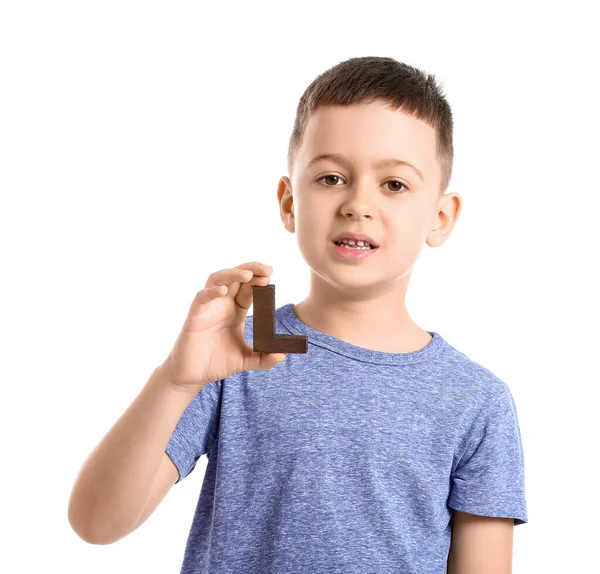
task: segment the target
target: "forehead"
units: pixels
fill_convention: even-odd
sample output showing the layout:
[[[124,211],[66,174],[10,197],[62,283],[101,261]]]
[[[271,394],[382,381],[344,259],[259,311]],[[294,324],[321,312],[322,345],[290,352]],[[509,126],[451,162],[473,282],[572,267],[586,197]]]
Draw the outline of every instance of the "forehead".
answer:
[[[435,153],[436,147],[435,130],[427,123],[403,112],[390,109],[380,102],[347,106],[319,107],[309,119],[298,156],[301,163],[305,165],[316,155],[323,153],[340,153],[347,156],[358,166],[366,168],[379,159],[388,156],[396,157],[413,163],[424,173],[427,181],[427,173],[432,173],[436,165]]]

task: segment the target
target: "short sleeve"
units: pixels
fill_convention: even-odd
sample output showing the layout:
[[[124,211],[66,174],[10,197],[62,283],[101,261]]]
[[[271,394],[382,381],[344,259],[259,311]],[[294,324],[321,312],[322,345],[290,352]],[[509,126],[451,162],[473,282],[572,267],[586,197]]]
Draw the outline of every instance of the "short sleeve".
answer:
[[[525,494],[524,469],[524,456],[516,406],[508,385],[504,384],[500,394],[490,407],[483,410],[473,425],[471,438],[452,475],[448,502],[448,506],[459,511],[482,516],[513,518],[515,526],[528,522]]]
[[[218,380],[210,383],[201,389],[185,410],[177,424],[166,448],[166,452],[176,466],[179,473],[179,477],[175,484],[179,483],[184,478],[193,471],[199,458],[209,452],[217,436],[217,429],[220,411],[222,380]]]

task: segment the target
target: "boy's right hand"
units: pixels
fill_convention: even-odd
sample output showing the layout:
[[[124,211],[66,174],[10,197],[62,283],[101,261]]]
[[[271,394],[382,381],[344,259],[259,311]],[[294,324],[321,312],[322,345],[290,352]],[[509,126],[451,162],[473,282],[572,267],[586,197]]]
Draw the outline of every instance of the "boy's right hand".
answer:
[[[247,314],[253,300],[252,285],[265,286],[269,284],[272,267],[256,262],[249,262],[230,269],[223,269],[210,275],[203,290],[199,291],[192,302],[187,318],[171,352],[160,368],[168,381],[177,387],[197,393],[208,383],[228,377],[245,370],[267,370],[286,359],[286,353],[272,353],[256,352],[245,342],[244,329]]]

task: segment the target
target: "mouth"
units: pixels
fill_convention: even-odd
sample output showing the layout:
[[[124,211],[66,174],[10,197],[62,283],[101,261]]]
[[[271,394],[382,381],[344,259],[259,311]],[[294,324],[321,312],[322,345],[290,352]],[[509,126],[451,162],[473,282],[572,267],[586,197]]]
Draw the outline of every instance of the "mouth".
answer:
[[[379,247],[379,243],[369,235],[348,230],[346,230],[338,234],[332,238],[332,242],[333,242],[340,246],[352,247],[356,248],[363,247],[374,249]]]
[[[337,257],[348,262],[353,261],[359,261],[373,256],[378,247],[372,247],[368,244],[359,246],[350,244],[342,241],[330,241],[334,252]]]
[[[332,241],[333,244],[339,247],[350,250],[363,251],[369,251],[378,249],[379,247],[366,241],[342,240],[337,241]]]

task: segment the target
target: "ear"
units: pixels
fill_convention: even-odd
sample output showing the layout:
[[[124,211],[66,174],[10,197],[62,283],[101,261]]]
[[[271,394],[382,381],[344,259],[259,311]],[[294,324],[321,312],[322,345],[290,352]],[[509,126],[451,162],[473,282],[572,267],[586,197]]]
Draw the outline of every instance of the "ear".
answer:
[[[442,194],[436,203],[436,213],[433,222],[433,227],[426,239],[426,243],[431,247],[436,247],[444,243],[452,231],[459,217],[462,207],[462,199],[458,193]]]
[[[278,186],[277,195],[280,208],[280,217],[286,229],[291,233],[295,232],[294,206],[293,201],[292,187],[290,179],[286,176],[285,176],[280,179]]]

